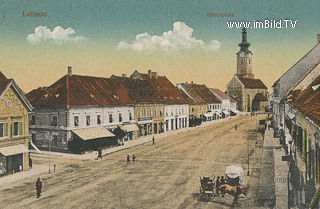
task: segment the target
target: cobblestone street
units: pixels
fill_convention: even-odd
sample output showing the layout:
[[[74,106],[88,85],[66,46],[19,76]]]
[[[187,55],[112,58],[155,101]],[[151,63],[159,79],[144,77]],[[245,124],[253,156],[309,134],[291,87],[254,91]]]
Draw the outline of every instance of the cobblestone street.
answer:
[[[98,160],[91,159],[87,160],[73,159],[68,159],[57,156],[50,156],[50,164],[56,164],[57,168],[55,173],[41,175],[43,182],[43,191],[40,199],[36,198],[35,184],[37,176],[5,185],[0,190],[0,195],[1,208],[149,208],[232,208],[233,197],[227,195],[223,198],[217,197],[210,201],[203,201],[199,194],[199,176],[211,176],[224,175],[225,167],[234,164],[240,164],[244,169],[244,180],[248,188],[248,196],[239,199],[238,208],[253,208],[257,207],[259,181],[261,168],[262,145],[263,143],[261,134],[256,132],[258,121],[266,116],[248,116],[244,115],[177,134],[172,136],[168,136],[160,140],[156,140],[156,145],[152,146],[152,142],[110,154]],[[32,154],[33,164],[48,165],[48,155],[40,155]],[[136,156],[136,163],[126,164],[127,154]],[[248,169],[248,141],[249,143],[249,170],[250,176],[246,176]],[[236,131],[234,125],[238,126]]]

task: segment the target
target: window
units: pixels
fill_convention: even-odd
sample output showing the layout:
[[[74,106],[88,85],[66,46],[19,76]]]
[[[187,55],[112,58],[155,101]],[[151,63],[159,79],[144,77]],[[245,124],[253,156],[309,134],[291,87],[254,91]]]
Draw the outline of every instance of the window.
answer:
[[[153,117],[153,111],[152,107],[153,106],[149,107],[150,112],[149,110],[149,116],[152,117]]]
[[[97,115],[97,124],[100,125],[101,123],[101,115]]]
[[[137,110],[138,114],[138,118],[142,117],[141,116],[141,108],[139,106]]]
[[[132,114],[133,113],[129,112],[129,120],[132,120]]]
[[[166,131],[170,130],[169,129],[169,120],[166,120]]]
[[[155,111],[154,115],[157,116],[158,114],[158,108],[159,107],[155,106]]]
[[[146,117],[147,115],[147,107],[144,107],[143,117]]]
[[[12,135],[15,136],[22,135],[22,122],[14,122],[12,125]]]
[[[119,122],[122,122],[122,115],[123,114],[119,113]]]
[[[79,126],[79,116],[74,116],[74,126],[77,127]]]
[[[160,118],[163,114],[163,106],[160,106]]]
[[[111,114],[109,114],[109,123],[112,123],[113,121],[113,115]]]
[[[36,125],[36,117],[37,116],[33,115],[31,117],[31,125]]]
[[[4,123],[0,123],[0,138],[4,137]]]
[[[58,146],[58,135],[52,135],[52,143],[54,146]]]
[[[89,126],[90,124],[90,115],[86,115],[86,125]]]
[[[58,116],[57,115],[53,115],[52,118],[51,126],[52,125],[53,126],[57,126],[58,124],[57,125],[58,121]]]

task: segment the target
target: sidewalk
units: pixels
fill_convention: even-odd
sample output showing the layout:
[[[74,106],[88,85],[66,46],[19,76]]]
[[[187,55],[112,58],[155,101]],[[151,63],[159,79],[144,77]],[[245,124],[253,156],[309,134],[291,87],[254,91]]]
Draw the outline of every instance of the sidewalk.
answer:
[[[31,178],[35,176],[37,176],[41,174],[48,173],[49,171],[49,167],[47,166],[34,165],[29,171],[20,172],[6,176],[2,177],[0,177],[0,187],[10,183],[19,181],[23,179]],[[52,169],[53,171],[53,168]]]
[[[271,129],[265,131],[264,142],[263,146],[262,167],[260,179],[259,184],[259,198],[263,201],[265,200],[270,202],[264,203],[273,205],[276,209],[284,209],[288,208],[288,186],[287,177],[289,169],[288,165],[286,161],[282,161],[282,156],[286,155],[283,148],[279,149],[274,149],[280,147],[280,143],[278,138],[273,138],[273,130]]]
[[[200,128],[217,123],[218,123],[234,118],[238,117],[239,115],[235,116],[222,119],[212,121],[204,122],[199,126],[193,127],[188,127],[170,131],[159,134],[150,135],[146,136],[139,137],[135,139],[125,142],[124,145],[106,149],[102,150],[102,156],[108,155],[113,153],[116,152],[140,145],[150,142],[152,142],[152,138],[154,135],[155,139],[155,142],[164,138],[168,136],[172,136],[183,132],[187,132],[196,129]],[[81,155],[79,154],[75,154],[56,152],[43,151],[41,150],[41,155],[49,155],[59,157],[74,159],[91,160],[93,160],[97,158],[97,152],[93,151],[94,152],[89,152]],[[31,153],[36,154],[40,154],[40,153],[35,150],[30,150]]]

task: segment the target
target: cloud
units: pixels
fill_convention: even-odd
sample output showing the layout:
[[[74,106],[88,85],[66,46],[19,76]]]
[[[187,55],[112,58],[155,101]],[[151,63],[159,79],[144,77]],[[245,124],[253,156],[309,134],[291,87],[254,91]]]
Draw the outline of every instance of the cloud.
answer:
[[[60,26],[55,27],[52,31],[45,26],[39,26],[35,28],[35,32],[33,34],[29,34],[26,39],[32,44],[35,45],[42,43],[40,42],[50,41],[56,44],[61,44],[69,42],[78,43],[83,41],[87,39],[83,36],[74,36],[75,32],[75,30],[69,27],[65,29]]]
[[[173,30],[168,31],[163,33],[162,36],[155,35],[151,36],[147,32],[136,35],[136,39],[131,44],[125,41],[121,41],[118,45],[118,50],[125,50],[130,49],[139,52],[152,52],[156,50],[171,51],[176,51],[182,49],[192,50],[195,49],[200,50],[204,50],[210,52],[214,52],[220,49],[221,44],[218,40],[213,40],[207,44],[203,41],[199,40],[192,36],[193,28],[190,27],[183,22],[175,22],[173,25]]]

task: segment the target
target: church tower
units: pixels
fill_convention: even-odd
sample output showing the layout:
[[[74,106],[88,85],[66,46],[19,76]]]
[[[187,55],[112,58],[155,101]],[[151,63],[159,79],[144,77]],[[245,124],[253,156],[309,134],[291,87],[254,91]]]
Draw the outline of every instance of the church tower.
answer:
[[[251,43],[247,42],[247,33],[245,28],[243,28],[242,31],[242,42],[239,44],[237,45],[240,47],[240,51],[237,54],[237,76],[240,78],[247,78],[254,79],[254,75],[252,72],[252,52],[248,49]]]

